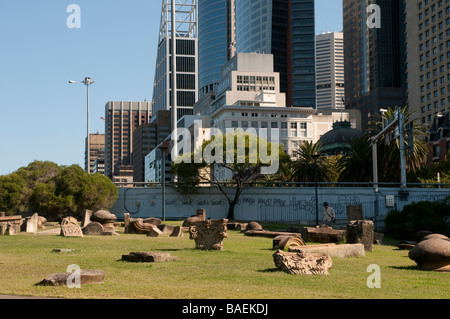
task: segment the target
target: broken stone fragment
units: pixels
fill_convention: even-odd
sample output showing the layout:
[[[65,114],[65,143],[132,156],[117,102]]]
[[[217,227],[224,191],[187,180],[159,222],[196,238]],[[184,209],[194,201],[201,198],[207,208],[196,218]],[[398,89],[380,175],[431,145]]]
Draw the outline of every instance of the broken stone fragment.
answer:
[[[122,258],[123,261],[134,262],[141,262],[145,263],[162,262],[173,261],[178,260],[178,257],[174,256],[172,256],[168,253],[156,252],[132,252],[128,255],[123,255]]]
[[[317,275],[315,274],[329,275],[328,271],[332,265],[332,260],[330,256],[325,254],[320,254],[304,253],[300,252],[296,253],[288,253],[281,250],[277,250],[273,255],[275,266],[285,271],[290,274],[298,274]]]
[[[35,285],[38,286],[59,286],[68,285],[68,280],[72,282],[72,279],[78,274],[70,272],[64,273],[56,273],[49,276],[40,282]],[[81,270],[79,273],[80,276],[79,281],[80,285],[95,284],[102,284],[105,279],[105,275],[104,271],[100,270]]]

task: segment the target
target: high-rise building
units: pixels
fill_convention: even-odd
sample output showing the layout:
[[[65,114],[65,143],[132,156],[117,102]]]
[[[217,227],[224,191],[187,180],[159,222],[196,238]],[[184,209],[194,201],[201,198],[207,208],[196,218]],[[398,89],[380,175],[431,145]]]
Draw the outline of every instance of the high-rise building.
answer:
[[[105,175],[114,181],[114,176],[122,176],[122,180],[131,170],[131,181],[133,176],[132,167],[133,162],[132,158],[133,150],[133,132],[141,125],[149,123],[152,115],[152,103],[146,101],[142,102],[120,101],[109,101],[105,106]],[[129,177],[126,182],[130,182]]]
[[[443,122],[440,118],[445,118],[446,113],[450,113],[450,1],[446,0],[427,1],[405,1],[407,14],[406,19],[407,70],[407,98],[410,111],[414,112],[412,116],[424,124],[439,127],[439,121]]]
[[[97,159],[104,160],[105,154],[105,134],[101,134],[97,133],[98,134],[90,134],[90,138],[89,140],[90,144],[88,149],[87,141],[86,137],[85,144],[85,170],[88,171],[87,162],[87,157],[88,151],[90,154],[90,160],[89,171],[90,173],[94,173],[94,163]]]
[[[297,107],[316,107],[315,78],[315,11],[314,0],[236,0],[236,36],[237,52],[244,53],[257,53],[274,54],[274,71],[280,73],[280,91],[286,93],[286,105]]]
[[[234,0],[198,0],[198,46],[199,68],[199,98],[201,98],[209,92],[214,91],[221,78],[221,67],[235,54],[235,43]]]
[[[171,116],[170,111],[159,111],[152,119],[150,123],[141,125],[134,131],[133,142],[133,178],[134,182],[146,182],[145,177],[145,159],[148,154],[155,150],[160,143],[169,136],[171,135]]]
[[[404,107],[406,103],[405,98],[405,77],[404,18],[405,14],[403,0],[382,0],[376,1],[377,7],[368,7],[375,3],[370,0],[343,0],[343,5],[345,73],[345,100],[346,108],[361,110],[363,131],[368,131],[370,127],[370,122],[378,120],[377,116],[382,108]]]
[[[158,45],[153,94],[153,113],[163,110],[171,110],[174,106],[177,110],[177,119],[187,114],[192,114],[192,109],[195,103],[198,99],[198,49],[197,26],[197,0],[162,0],[161,20]],[[172,79],[173,69],[173,64],[175,64],[175,77]],[[175,50],[171,49],[175,43]],[[171,34],[173,29],[175,37]],[[171,58],[175,55],[175,59]]]
[[[328,33],[323,33],[316,36],[316,55],[317,109],[325,109],[329,108],[334,109],[340,109],[345,108],[344,102],[345,98],[344,81],[344,63],[343,32],[330,32]]]

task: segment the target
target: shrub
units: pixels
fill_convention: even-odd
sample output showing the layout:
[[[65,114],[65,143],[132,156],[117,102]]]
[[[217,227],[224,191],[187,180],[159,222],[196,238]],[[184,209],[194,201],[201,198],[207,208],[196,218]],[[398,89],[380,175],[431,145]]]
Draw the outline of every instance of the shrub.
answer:
[[[391,235],[399,238],[413,240],[416,232],[421,230],[425,230],[450,236],[450,226],[446,221],[446,217],[450,216],[450,205],[445,203],[424,201],[407,205],[404,207],[403,211],[393,211],[386,216],[385,223],[387,232]]]

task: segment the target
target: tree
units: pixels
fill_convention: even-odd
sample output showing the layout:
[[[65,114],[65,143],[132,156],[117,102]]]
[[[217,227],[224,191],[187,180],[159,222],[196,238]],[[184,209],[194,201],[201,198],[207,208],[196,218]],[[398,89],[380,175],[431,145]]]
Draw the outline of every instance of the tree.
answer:
[[[341,172],[338,180],[341,182],[371,182],[373,178],[372,167],[372,155],[371,148],[372,148],[370,140],[366,137],[362,137],[358,139],[353,140],[349,143],[350,149],[347,153],[338,160],[337,165]]]
[[[216,186],[227,199],[229,206],[227,218],[233,221],[235,207],[242,193],[251,183],[262,179],[264,175],[264,171],[274,167],[278,170],[277,165],[287,161],[288,157],[284,152],[281,146],[270,143],[253,134],[245,132],[236,131],[225,135],[217,134],[210,140],[203,143],[201,147],[193,153],[181,155],[185,159],[172,165],[171,173],[177,176],[176,186],[178,191],[186,195],[195,193],[203,182],[204,183]],[[219,180],[215,174],[219,171],[225,172],[230,178],[226,180]],[[229,195],[228,188],[234,189],[234,195]],[[226,147],[231,144],[234,147]]]
[[[406,126],[408,123],[412,123],[414,128],[413,133],[414,147],[412,153],[407,152],[406,157],[406,168],[408,172],[415,172],[421,168],[426,163],[429,150],[429,146],[425,139],[428,135],[426,127],[418,123],[418,120],[411,120],[413,113],[411,112],[406,107],[401,110],[405,118],[405,130],[406,134],[405,139],[405,143],[408,143],[408,138]],[[380,171],[384,173],[384,176],[380,176],[380,180],[391,181],[397,181],[401,178],[400,155],[400,138],[396,138],[387,143],[378,143],[378,159]],[[399,106],[395,108],[389,108],[376,124],[374,131],[374,135],[381,131],[383,126],[383,121],[388,120],[393,120],[396,112],[399,110]]]
[[[317,178],[318,182],[331,182],[331,175],[329,167],[328,167],[325,155],[320,151],[321,143],[319,142],[315,143],[307,141],[299,145],[297,152],[298,160],[294,162],[295,172],[294,181],[299,182],[315,182],[315,166],[317,162]],[[315,161],[314,156],[317,155],[318,157]]]
[[[6,213],[10,215],[16,214],[24,209],[23,204],[27,199],[27,194],[31,192],[29,191],[26,183],[22,176],[16,173],[15,173],[3,176],[0,176],[0,211]]]
[[[43,162],[35,161],[26,167],[22,167],[12,174],[0,177],[0,209],[9,213],[26,214],[37,212],[43,217],[60,219],[65,215],[81,216],[83,209],[97,210],[102,208],[109,209],[117,199],[118,195],[117,187],[106,177],[99,174],[87,174],[78,164],[68,167],[60,166],[51,162]]]

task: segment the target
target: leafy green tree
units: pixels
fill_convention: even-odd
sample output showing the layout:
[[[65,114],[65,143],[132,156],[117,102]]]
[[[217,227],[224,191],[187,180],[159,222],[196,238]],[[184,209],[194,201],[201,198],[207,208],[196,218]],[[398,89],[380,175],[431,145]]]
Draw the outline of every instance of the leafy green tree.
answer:
[[[370,140],[366,137],[361,137],[361,138],[354,140],[349,143],[350,149],[347,153],[338,160],[337,165],[341,172],[339,178],[339,182],[371,182],[373,178],[372,167],[372,153],[371,148],[372,148]]]
[[[186,195],[195,193],[202,184],[202,183],[217,186],[228,202],[229,206],[227,218],[230,220],[234,220],[234,211],[242,192],[254,182],[262,180],[264,176],[261,172],[262,168],[275,164],[272,161],[268,162],[260,156],[265,155],[272,157],[272,144],[262,139],[255,135],[241,132],[236,132],[225,135],[215,136],[211,140],[203,142],[202,147],[193,153],[183,154],[185,160],[172,165],[171,173],[177,176],[176,186],[178,191]],[[230,179],[226,181],[218,180],[212,171],[213,168],[223,170],[229,173]],[[284,152],[281,146],[273,145],[273,148],[277,150],[279,156],[275,160],[281,163],[288,161],[288,157]],[[229,150],[227,148],[227,141],[230,143],[232,139],[235,147]],[[244,148],[237,147],[239,140],[245,140],[245,144]],[[234,193],[230,195],[228,189],[234,189]],[[266,154],[262,150],[262,146],[266,146]],[[208,157],[210,153],[213,157]]]
[[[16,173],[3,176],[0,176],[0,211],[7,213],[9,215],[17,214],[24,210],[24,204],[27,200],[28,195],[30,192],[25,181],[22,176]]]
[[[315,143],[307,141],[298,146],[297,153],[298,160],[294,162],[295,171],[294,180],[296,182],[315,182],[315,167],[317,161],[317,178],[318,182],[330,182],[332,179],[332,175],[330,169],[327,164],[326,157],[320,150],[321,144],[320,142]],[[317,159],[313,158],[318,155]]]
[[[87,174],[78,164],[68,167],[60,166],[51,162],[43,162],[35,161],[26,167],[22,167],[12,174],[0,177],[0,210],[10,213],[25,214],[36,212],[45,217],[59,219],[68,214],[80,217],[83,209],[109,209],[117,199],[118,195],[117,187],[106,177],[99,174]]]

